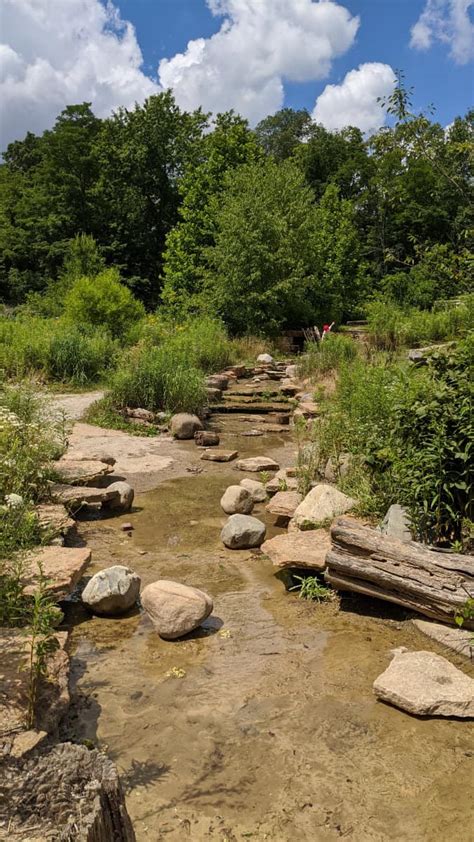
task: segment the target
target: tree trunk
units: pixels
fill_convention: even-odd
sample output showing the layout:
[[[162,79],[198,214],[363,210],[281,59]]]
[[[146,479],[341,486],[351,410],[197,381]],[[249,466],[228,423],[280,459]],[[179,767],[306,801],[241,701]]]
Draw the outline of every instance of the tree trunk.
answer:
[[[355,591],[398,604],[432,618],[451,624],[455,623],[455,615],[465,604],[467,599],[474,598],[474,557],[457,554],[439,554],[413,542],[408,544],[386,536],[349,518],[338,518],[331,528],[332,547],[326,557],[327,570],[325,576],[328,583],[339,590]],[[474,621],[465,620],[464,628],[474,628]]]

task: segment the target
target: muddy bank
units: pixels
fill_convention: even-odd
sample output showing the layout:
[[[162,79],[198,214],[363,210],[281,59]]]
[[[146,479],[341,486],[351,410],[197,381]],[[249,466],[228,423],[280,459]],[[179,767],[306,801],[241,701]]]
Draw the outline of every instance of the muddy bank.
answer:
[[[225,518],[218,504],[224,488],[245,476],[230,466],[201,463],[193,443],[172,445],[194,469],[136,496],[134,511],[125,518],[135,526],[131,538],[120,532],[124,517],[80,522],[79,535],[93,550],[91,573],[112,563],[125,563],[141,574],[143,586],[157,578],[172,578],[204,589],[214,596],[215,610],[200,631],[173,643],[161,641],[138,611],[121,620],[90,618],[79,605],[72,606],[67,617],[71,631],[73,705],[63,733],[67,738],[96,740],[119,766],[127,795],[127,804],[138,840],[208,840],[331,840],[345,837],[357,840],[427,840],[452,837],[469,842],[473,816],[469,788],[473,766],[471,726],[458,721],[419,720],[374,700],[372,681],[389,664],[389,650],[399,645],[446,652],[415,629],[401,610],[360,597],[343,598],[340,612],[334,605],[316,606],[286,592],[267,559],[257,552],[225,550],[218,537]],[[222,445],[244,455],[265,454],[288,466],[294,462],[294,445],[286,434],[244,439],[240,434],[248,425],[234,416],[212,422],[220,425]],[[280,531],[260,506],[254,512],[268,523],[270,536]],[[461,656],[449,656],[460,669],[470,670]]]

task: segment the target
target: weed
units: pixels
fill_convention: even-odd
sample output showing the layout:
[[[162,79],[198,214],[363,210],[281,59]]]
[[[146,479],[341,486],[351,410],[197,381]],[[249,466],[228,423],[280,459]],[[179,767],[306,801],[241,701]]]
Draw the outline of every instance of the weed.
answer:
[[[293,579],[300,583],[291,587],[290,590],[298,590],[300,598],[311,600],[319,602],[328,601],[334,599],[334,591],[330,588],[322,584],[316,576],[294,576]]]

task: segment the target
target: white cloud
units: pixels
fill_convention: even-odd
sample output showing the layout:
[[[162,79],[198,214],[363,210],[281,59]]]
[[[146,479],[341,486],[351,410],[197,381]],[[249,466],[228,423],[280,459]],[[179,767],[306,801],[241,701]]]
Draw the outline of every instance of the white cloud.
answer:
[[[384,122],[384,113],[376,98],[388,96],[393,90],[396,79],[393,69],[389,65],[375,62],[361,64],[358,68],[347,73],[341,84],[337,85],[327,85],[317,100],[312,115],[315,121],[324,125],[327,129],[338,130],[350,125],[360,128],[364,132],[371,132],[377,130]]]
[[[28,130],[39,132],[51,126],[56,116],[65,105],[85,101],[92,102],[95,113],[103,117],[120,105],[129,107],[160,89],[158,85],[141,71],[142,57],[133,26],[122,21],[117,10],[110,2],[105,6],[98,0],[0,0],[1,41],[0,51],[0,146],[3,150],[11,140],[23,137]]]
[[[410,45],[415,49],[426,50],[430,48],[435,40],[449,45],[451,57],[459,64],[464,64],[474,58],[474,24],[470,15],[470,8],[474,7],[474,0],[426,0],[426,5],[418,20],[412,28]]]
[[[172,88],[179,105],[187,110],[200,106],[212,112],[225,111],[232,108],[246,117],[254,124],[283,105],[285,80],[301,82],[324,78],[329,74],[333,59],[345,53],[353,44],[360,20],[352,15],[347,9],[332,0],[317,2],[310,0],[206,0],[213,15],[225,17],[220,30],[210,38],[190,41],[185,52],[161,61],[159,67],[159,81],[164,88]]]

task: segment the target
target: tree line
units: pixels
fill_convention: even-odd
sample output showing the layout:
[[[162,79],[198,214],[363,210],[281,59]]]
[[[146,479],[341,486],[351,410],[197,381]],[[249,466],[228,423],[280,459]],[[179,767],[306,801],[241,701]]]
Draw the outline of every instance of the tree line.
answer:
[[[391,124],[367,139],[353,126],[334,133],[313,122],[305,110],[282,109],[252,130],[244,119],[231,111],[212,118],[200,110],[190,113],[179,110],[170,92],[159,94],[130,110],[122,108],[106,119],[97,119],[88,103],[66,107],[51,130],[10,143],[0,167],[0,295],[3,302],[12,306],[36,301],[61,284],[65,285],[78,234],[97,245],[86,251],[97,270],[113,266],[123,282],[149,311],[159,307],[179,320],[200,312],[221,318],[231,333],[268,332],[361,315],[368,300],[385,295],[398,303],[428,309],[439,299],[454,298],[469,290],[473,275],[474,109],[445,129],[428,114],[414,114],[402,75],[394,92],[382,106],[391,114]],[[95,269],[83,260],[76,273],[93,276]]]

